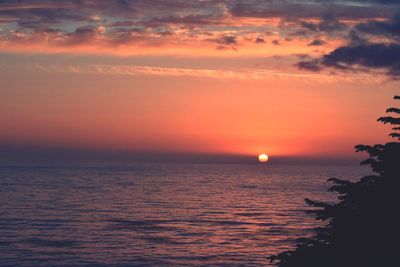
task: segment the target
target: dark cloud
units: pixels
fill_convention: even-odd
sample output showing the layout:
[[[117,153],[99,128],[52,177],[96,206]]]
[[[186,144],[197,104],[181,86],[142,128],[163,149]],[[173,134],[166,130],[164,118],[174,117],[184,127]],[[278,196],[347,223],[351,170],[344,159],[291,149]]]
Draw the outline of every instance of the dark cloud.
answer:
[[[233,16],[240,17],[247,17],[270,18],[281,18],[290,19],[319,18],[325,9],[322,5],[313,5],[298,3],[294,3],[291,1],[236,1],[236,3],[230,6],[230,11]]]
[[[341,20],[333,14],[324,12],[320,14],[320,17],[315,19],[298,18],[282,19],[279,26],[280,32],[281,37],[292,40],[297,39],[318,40],[341,39],[345,37],[348,33],[350,28],[349,23]],[[320,42],[310,44],[313,45],[321,45]]]
[[[391,20],[385,21],[373,21],[365,23],[358,24],[356,27],[356,30],[362,33],[374,35],[379,36],[383,36],[391,38],[400,38],[400,15],[396,14]]]
[[[112,45],[122,45],[134,42],[140,39],[144,30],[139,28],[125,28],[127,29],[122,28],[112,29],[112,34],[110,34],[111,37],[109,41]]]
[[[354,46],[356,45],[360,45],[368,43],[368,40],[361,35],[356,30],[352,29],[349,33],[348,38],[349,44]]]
[[[320,18],[324,14],[334,14],[339,19],[360,19],[365,18],[367,19],[378,16],[387,17],[394,13],[393,5],[400,6],[399,1],[343,1],[327,0],[317,1],[307,0],[300,2],[301,1],[279,0],[270,0],[266,1],[256,0],[250,0],[246,1],[234,1],[229,5],[231,13],[235,16],[242,17],[260,17],[265,18],[278,17],[292,20],[295,19]]]
[[[363,44],[365,45],[351,46],[346,46],[340,47],[319,59],[317,59],[306,61],[301,61],[295,65],[301,69],[313,71],[319,71],[323,68],[328,67],[340,70],[355,71],[361,70],[382,69],[386,70],[388,75],[393,76],[400,76],[400,44]]]
[[[322,40],[318,39],[314,40],[307,45],[310,46],[321,46],[325,44],[326,44],[326,42]]]
[[[349,18],[356,18],[387,17],[394,13],[392,5],[400,5],[395,1],[366,1],[370,3],[365,5],[365,1],[317,1],[306,0],[301,2],[292,0],[208,0],[197,1],[183,0],[78,0],[52,1],[48,0],[33,0],[29,1],[0,1],[0,17],[10,19],[24,27],[36,27],[41,25],[68,22],[90,22],[93,15],[110,18],[118,18],[133,21],[151,20],[155,22],[199,24],[204,24],[208,21],[226,15],[226,10],[234,17],[274,17],[290,19],[324,18],[323,14],[334,14],[338,19]],[[327,24],[318,26],[321,28],[332,27]],[[361,3],[354,6],[354,2]]]
[[[359,23],[349,32],[348,38],[348,44],[337,48],[331,52],[317,59],[303,60],[296,64],[297,68],[313,71],[319,71],[324,68],[331,68],[344,71],[360,71],[385,70],[388,75],[394,77],[400,76],[400,16],[396,15],[385,21],[374,21]],[[388,3],[392,1],[384,1]]]
[[[304,70],[316,72],[320,71],[322,68],[319,63],[318,60],[310,60],[308,61],[301,61],[295,64],[295,66],[302,70]]]
[[[119,21],[110,23],[108,26],[113,27],[131,27],[136,25],[135,22],[127,20],[123,21]]]
[[[400,65],[400,44],[371,44],[369,45],[360,45],[352,47],[341,47],[336,49],[329,54],[324,56],[322,60],[323,65],[342,69],[351,67],[356,66],[361,66],[371,68],[387,68],[390,70],[398,69]]]
[[[94,43],[102,45],[123,45],[135,42],[158,45],[163,42],[179,43],[188,40],[212,42],[224,49],[234,49],[243,43],[248,42],[261,44],[268,40],[263,38],[262,32],[268,30],[262,25],[241,25],[241,17],[266,18],[278,18],[281,22],[281,27],[272,24],[268,26],[273,33],[272,44],[281,45],[279,40],[294,40],[304,38],[310,46],[319,46],[332,39],[349,41],[343,48],[351,49],[359,47],[358,51],[364,46],[372,46],[371,39],[385,37],[387,43],[397,44],[400,39],[400,16],[394,16],[396,10],[400,10],[400,1],[378,0],[306,0],[302,1],[294,0],[143,0],[70,0],[56,1],[48,0],[0,1],[0,22],[1,26],[0,41],[5,41],[12,46],[12,42],[27,43],[31,42],[70,46]],[[329,54],[313,63],[298,63],[299,68],[317,70],[327,66],[337,68],[349,65],[337,56],[338,51],[333,51],[330,65]],[[353,27],[346,19],[365,21]],[[363,62],[356,62],[361,66],[368,66]],[[382,46],[388,48],[388,44],[381,43]]]
[[[220,45],[216,47],[216,50],[232,50],[236,51],[238,50],[234,47],[232,46],[228,46]]]
[[[275,45],[281,45],[280,41],[278,40],[272,40],[271,43]]]
[[[106,1],[100,0],[67,0],[63,1],[37,0],[30,1],[0,1],[0,24],[5,24],[5,28],[10,30],[0,31],[0,40],[11,40],[23,42],[36,40],[40,43],[39,36],[44,37],[42,41],[60,45],[76,45],[97,40],[100,34],[98,26],[106,28],[106,35],[104,39],[108,39],[108,43],[125,44],[152,35],[154,40],[157,36],[161,38],[169,35],[173,35],[175,30],[182,32],[182,29],[201,28],[207,25],[220,25],[221,16],[225,16],[224,1],[218,0],[189,1],[185,0],[110,0]],[[56,40],[45,38],[43,29],[59,28]],[[226,45],[236,44],[236,37],[220,37],[217,42]],[[187,31],[187,37],[194,37],[196,33]],[[142,36],[138,36],[140,32]]]
[[[197,15],[197,13],[214,14],[206,9],[210,7],[217,9],[217,4],[222,1],[195,1],[173,0],[154,0],[150,1],[144,0],[90,0],[40,1],[32,0],[30,1],[6,1],[0,2],[0,16],[3,17],[13,18],[15,22],[25,25],[31,25],[48,23],[77,22],[90,21],[91,16],[94,15],[111,18],[115,17],[129,19],[160,17],[164,14],[168,17],[176,17],[177,19],[183,14]]]
[[[300,25],[304,28],[310,31],[319,32],[331,33],[333,32],[342,31],[346,29],[347,27],[345,24],[340,22],[333,14],[329,13],[322,16],[322,20],[320,22],[314,23],[307,22],[303,21],[300,22]]]
[[[265,43],[265,40],[263,38],[259,37],[257,39],[256,37],[255,43],[260,43],[258,44]]]
[[[22,2],[19,4],[9,5],[11,4],[5,5],[0,3],[0,17],[8,18],[10,22],[16,23],[22,28],[36,28],[45,26],[52,25],[66,21],[75,21],[77,22],[86,20],[88,16],[83,11],[78,12],[72,8],[75,6],[71,3],[64,3],[60,1],[60,3],[48,4],[34,4],[33,2],[29,5]]]
[[[223,35],[221,36],[217,39],[215,39],[215,43],[216,42],[223,45],[236,45],[237,43],[237,38],[236,36],[228,35]]]
[[[96,36],[98,32],[96,28],[88,26],[83,26],[85,27],[78,27],[73,33],[69,34],[67,39],[66,42],[69,45],[75,45],[85,43],[90,43]]]
[[[186,27],[190,28],[191,27],[200,27],[210,25],[220,25],[223,23],[218,16],[195,14],[188,15],[175,15],[160,17],[151,18],[147,18],[139,22],[136,22],[135,25],[141,25],[145,27],[161,27],[167,25],[177,25]]]

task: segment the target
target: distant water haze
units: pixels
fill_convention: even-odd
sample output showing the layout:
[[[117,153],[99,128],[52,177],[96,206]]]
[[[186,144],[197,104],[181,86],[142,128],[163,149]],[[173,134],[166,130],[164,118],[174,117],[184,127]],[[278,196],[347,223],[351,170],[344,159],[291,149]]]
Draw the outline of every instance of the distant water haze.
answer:
[[[258,154],[251,155],[246,154],[197,153],[158,151],[132,151],[110,150],[78,149],[54,148],[29,147],[19,146],[0,146],[0,166],[40,165],[47,166],[51,165],[60,166],[65,165],[69,166],[112,165],[124,165],[136,162],[160,163],[164,162],[181,163],[212,163],[216,164],[223,163],[246,164],[260,164]],[[351,165],[356,166],[366,156],[355,152],[351,155],[330,156],[324,155],[268,155],[268,162],[264,163],[266,165],[285,164],[296,165],[313,165],[317,164],[330,165]]]

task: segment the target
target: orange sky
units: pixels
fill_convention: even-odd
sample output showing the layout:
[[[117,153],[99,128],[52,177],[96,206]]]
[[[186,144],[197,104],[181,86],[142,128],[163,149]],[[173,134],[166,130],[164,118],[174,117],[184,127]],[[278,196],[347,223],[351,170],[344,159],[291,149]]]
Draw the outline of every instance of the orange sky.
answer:
[[[138,74],[133,75],[97,73],[93,74],[19,69],[18,74],[12,69],[5,69],[2,74],[9,78],[0,81],[2,90],[0,119],[2,127],[0,138],[1,142],[42,145],[65,146],[77,148],[90,148],[156,151],[250,154],[265,152],[274,155],[336,155],[351,154],[354,144],[362,142],[380,142],[387,133],[384,127],[379,127],[375,120],[391,104],[391,97],[395,92],[395,84],[385,83],[364,84],[359,77],[352,81],[336,79],[327,81],[320,77],[308,78],[270,76],[255,79],[203,77]],[[18,79],[19,74],[25,79]]]
[[[191,2],[168,7],[167,16],[156,15],[159,8],[144,2],[135,7],[139,15],[130,15],[114,1],[109,10],[101,5],[97,7],[84,0],[81,9],[68,9],[73,2],[62,6],[49,2],[39,4],[34,1],[29,5],[21,3],[0,4],[0,85],[0,145],[6,145],[135,151],[256,155],[263,152],[277,156],[352,156],[354,144],[384,142],[389,130],[375,122],[392,103],[392,96],[398,92],[398,82],[388,77],[383,66],[372,73],[367,71],[341,71],[339,66],[323,60],[326,54],[348,44],[347,34],[358,24],[388,20],[391,8],[381,7],[379,14],[373,15],[373,4],[356,6],[339,4],[334,7],[337,16],[316,16],[312,8],[309,15],[301,13],[290,19],[283,13],[294,14],[293,5],[281,6],[275,2],[273,11],[258,10],[252,7],[212,1],[205,1],[206,8]],[[37,15],[36,9],[58,12],[59,20],[49,15]],[[297,64],[303,60],[308,61],[307,69]],[[361,8],[366,12],[343,12]],[[371,43],[380,40],[373,36],[369,36]]]

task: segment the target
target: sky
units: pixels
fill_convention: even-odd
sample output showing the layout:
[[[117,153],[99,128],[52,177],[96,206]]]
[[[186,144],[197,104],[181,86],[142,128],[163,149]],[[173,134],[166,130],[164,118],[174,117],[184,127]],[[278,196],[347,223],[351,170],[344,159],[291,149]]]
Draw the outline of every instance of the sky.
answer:
[[[135,154],[138,158],[165,158],[169,155],[235,155],[256,157],[259,153],[268,153],[270,157],[315,158],[354,158],[354,145],[387,142],[388,128],[380,126],[376,121],[393,102],[392,98],[398,91],[400,71],[400,2],[387,0],[352,1],[238,0],[126,0],[4,1],[0,2],[0,159],[66,154],[75,151],[88,155],[103,153]]]

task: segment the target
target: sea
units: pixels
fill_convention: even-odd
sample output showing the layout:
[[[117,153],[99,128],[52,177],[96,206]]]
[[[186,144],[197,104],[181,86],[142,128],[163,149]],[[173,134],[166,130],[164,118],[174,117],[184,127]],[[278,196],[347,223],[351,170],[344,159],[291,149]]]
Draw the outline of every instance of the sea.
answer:
[[[134,163],[122,166],[49,167],[45,166],[18,166],[0,167],[0,266],[35,266],[260,266],[274,266],[267,257],[294,248],[296,239],[313,235],[313,228],[324,224],[305,212],[310,209],[304,202],[305,198],[335,202],[336,194],[327,191],[330,185],[326,180],[331,177],[355,180],[369,173],[367,169],[356,166],[245,164]]]

